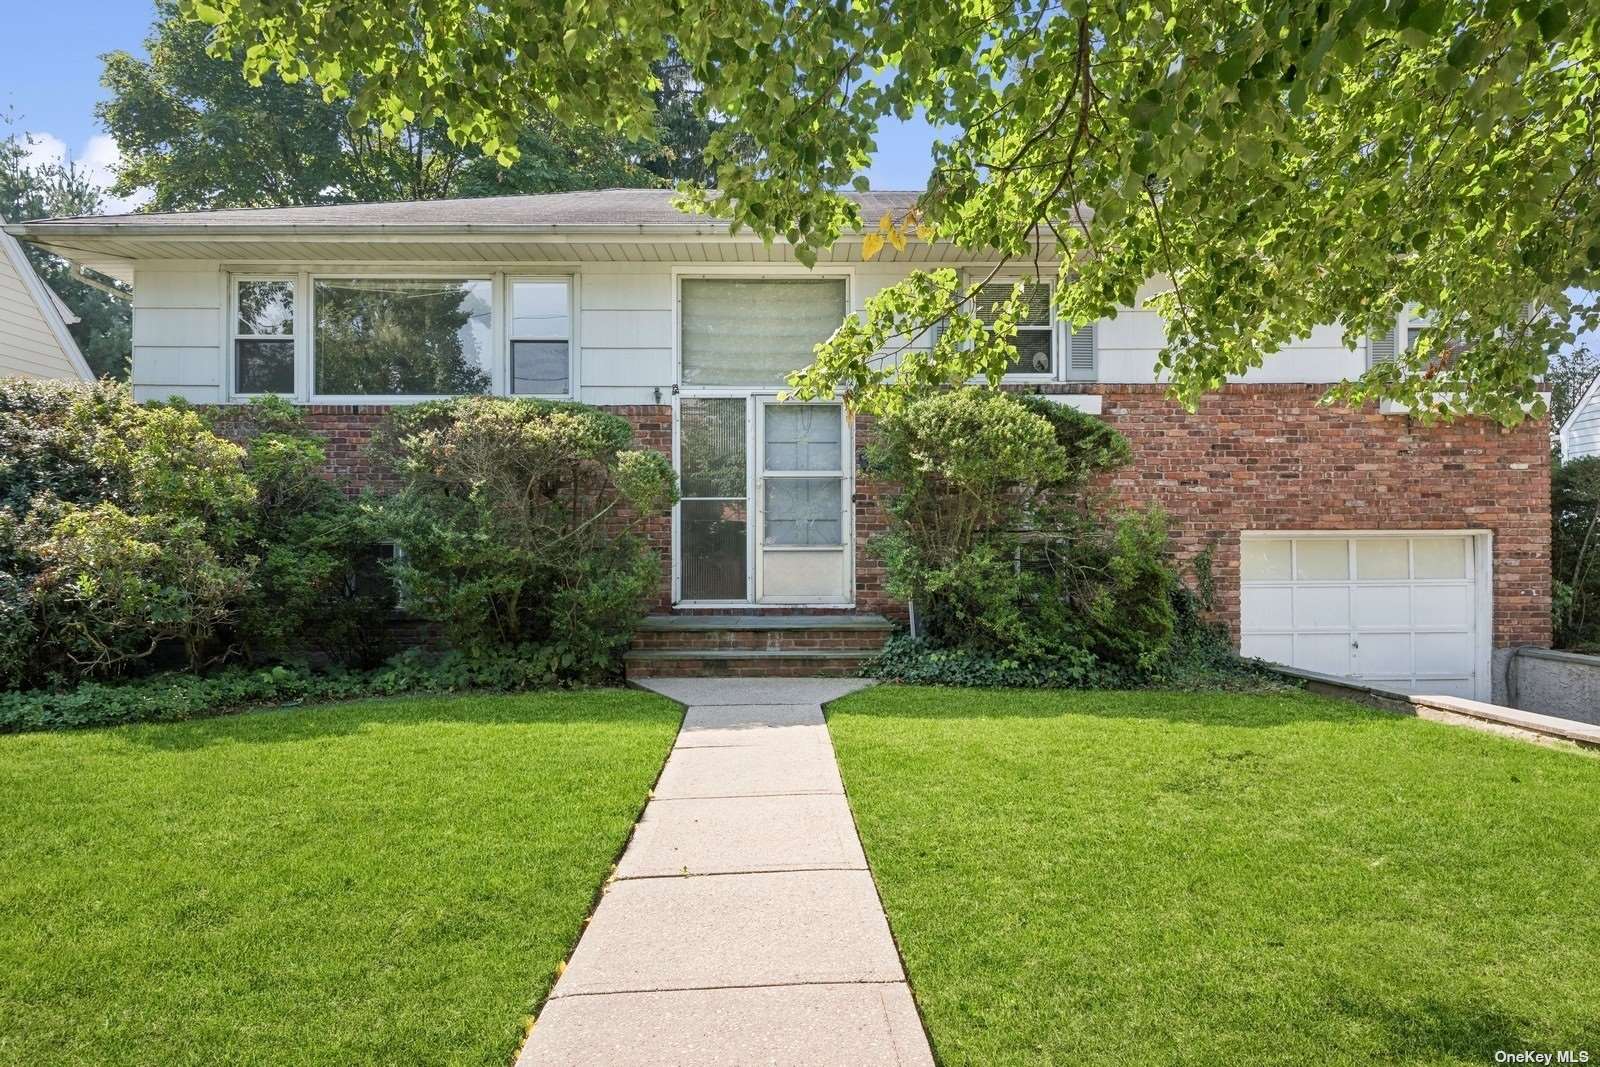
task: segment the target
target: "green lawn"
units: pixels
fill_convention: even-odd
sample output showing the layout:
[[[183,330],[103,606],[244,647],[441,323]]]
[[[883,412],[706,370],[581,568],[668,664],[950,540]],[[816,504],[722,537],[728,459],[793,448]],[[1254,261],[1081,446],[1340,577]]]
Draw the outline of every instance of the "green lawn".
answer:
[[[852,806],[921,1010],[943,1064],[1493,1063],[1495,1050],[1585,1049],[1600,1062],[1600,759],[1306,696],[1142,693],[1019,693],[879,687],[831,705],[830,722]]]
[[[681,719],[677,707],[641,692],[606,691],[515,696],[393,700],[89,732],[0,737],[0,1064],[508,1064],[646,799]]]

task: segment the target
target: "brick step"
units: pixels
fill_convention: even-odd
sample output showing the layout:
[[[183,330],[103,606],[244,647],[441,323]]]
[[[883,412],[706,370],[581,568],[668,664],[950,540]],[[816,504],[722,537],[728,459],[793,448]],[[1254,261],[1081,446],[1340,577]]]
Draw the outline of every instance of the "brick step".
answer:
[[[648,616],[636,630],[630,647],[636,651],[675,651],[685,653],[717,651],[784,651],[814,653],[840,651],[863,652],[879,650],[895,627],[881,615],[754,616]]]
[[[716,649],[699,651],[665,650],[634,650],[624,654],[625,675],[631,679],[647,677],[754,677],[777,676],[806,677],[853,677],[859,674],[862,666],[877,654],[875,649],[830,650],[762,650]]]

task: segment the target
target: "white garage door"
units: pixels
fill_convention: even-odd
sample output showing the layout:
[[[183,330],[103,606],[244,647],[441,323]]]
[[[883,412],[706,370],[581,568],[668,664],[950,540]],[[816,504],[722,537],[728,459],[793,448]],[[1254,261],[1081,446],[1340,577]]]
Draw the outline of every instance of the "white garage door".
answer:
[[[1478,580],[1473,537],[1457,535],[1410,535],[1388,532],[1306,537],[1245,534],[1241,548],[1241,651],[1246,655],[1325,674],[1359,679],[1384,689],[1485,699],[1488,676],[1480,641],[1489,596]]]

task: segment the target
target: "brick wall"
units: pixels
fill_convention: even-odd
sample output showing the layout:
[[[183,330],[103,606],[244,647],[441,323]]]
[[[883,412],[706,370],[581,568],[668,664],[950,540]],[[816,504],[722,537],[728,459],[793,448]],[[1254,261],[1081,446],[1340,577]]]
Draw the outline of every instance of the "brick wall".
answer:
[[[1133,462],[1111,480],[1121,502],[1138,508],[1158,503],[1168,514],[1178,555],[1185,560],[1214,542],[1219,616],[1237,635],[1240,531],[1473,529],[1493,532],[1494,645],[1549,644],[1551,594],[1548,426],[1542,419],[1509,431],[1479,419],[1428,427],[1409,417],[1319,404],[1324,386],[1291,384],[1234,385],[1204,399],[1193,416],[1167,398],[1161,385],[1050,387],[1051,391],[1098,393],[1102,398],[1104,418],[1130,440]]]
[[[1103,416],[1130,440],[1134,461],[1110,481],[1120,501],[1131,507],[1160,506],[1168,513],[1179,559],[1187,560],[1214,542],[1219,617],[1237,631],[1240,530],[1485,529],[1493,532],[1495,647],[1548,643],[1550,635],[1549,449],[1545,422],[1530,423],[1511,432],[1477,420],[1430,428],[1404,416],[1324,406],[1318,402],[1324,386],[1270,384],[1229,387],[1205,399],[1194,416],[1172,403],[1158,385],[1048,386],[1049,391],[1097,393],[1103,398]],[[342,405],[307,407],[309,425],[329,439],[330,472],[356,487],[370,484],[382,490],[392,482],[365,454],[371,434],[387,407]],[[887,525],[881,502],[891,487],[860,477],[855,486],[857,609],[904,618],[905,609],[885,593],[883,569],[866,544]],[[639,405],[607,409],[631,422],[638,445],[671,452],[670,406]],[[656,611],[670,606],[670,520],[651,520],[644,533],[663,557]],[[858,455],[873,432],[870,418],[856,420]]]

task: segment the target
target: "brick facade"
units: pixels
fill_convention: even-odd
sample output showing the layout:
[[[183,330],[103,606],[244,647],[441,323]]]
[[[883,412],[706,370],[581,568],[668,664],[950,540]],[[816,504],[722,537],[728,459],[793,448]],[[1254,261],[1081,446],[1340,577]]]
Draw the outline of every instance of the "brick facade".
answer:
[[[1293,384],[1235,385],[1207,397],[1193,416],[1169,400],[1162,385],[1044,386],[1049,391],[1099,394],[1105,419],[1129,439],[1134,461],[1110,480],[1117,498],[1128,507],[1161,506],[1169,515],[1177,555],[1184,562],[1212,544],[1219,617],[1237,632],[1240,531],[1473,529],[1493,532],[1494,647],[1550,642],[1549,442],[1545,422],[1529,423],[1511,432],[1478,420],[1427,428],[1407,417],[1319,404],[1325,386]],[[387,407],[338,405],[307,407],[308,425],[329,439],[329,472],[353,486],[388,487],[389,479],[367,456],[367,443]],[[865,546],[887,524],[882,502],[890,487],[859,477],[855,488],[856,548],[856,609],[905,618],[905,607],[887,597],[882,566]],[[632,423],[638,445],[671,452],[671,408],[665,404],[607,408]],[[662,579],[654,610],[670,608],[670,522],[664,518],[650,521],[644,533],[662,555]],[[858,455],[872,435],[871,419],[856,420]]]

